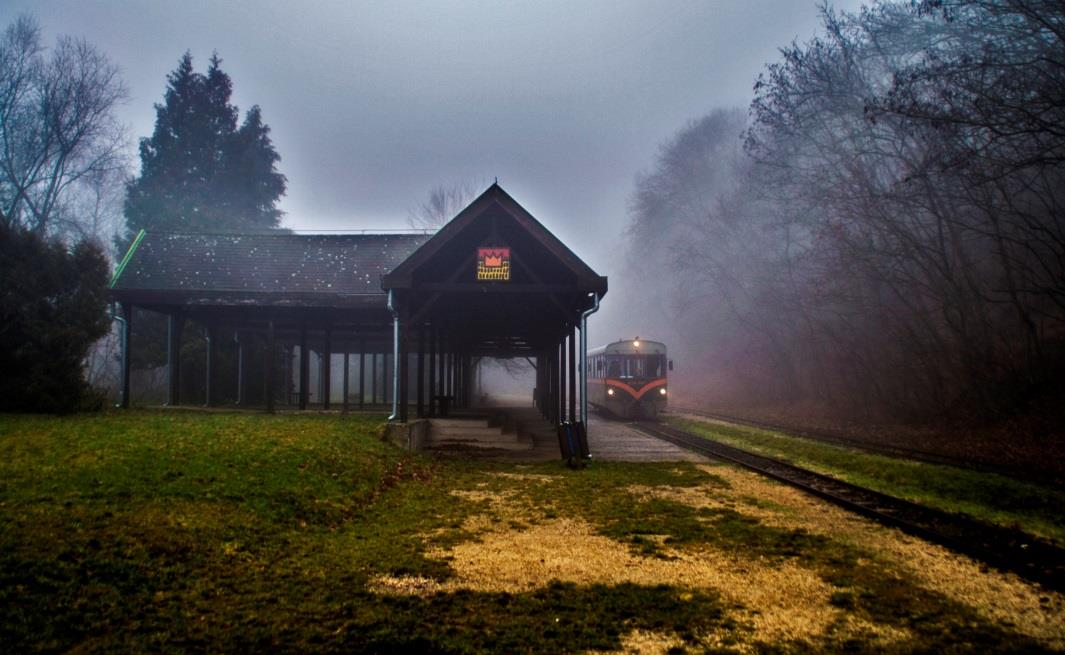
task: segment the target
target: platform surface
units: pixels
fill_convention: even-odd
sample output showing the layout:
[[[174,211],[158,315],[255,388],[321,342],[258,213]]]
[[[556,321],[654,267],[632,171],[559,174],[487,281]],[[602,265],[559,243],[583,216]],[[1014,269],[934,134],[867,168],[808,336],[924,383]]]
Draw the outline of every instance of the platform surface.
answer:
[[[704,462],[709,461],[706,457],[638,431],[625,421],[601,417],[593,412],[589,414],[588,438],[590,451],[594,461],[664,462],[673,461]]]
[[[705,457],[638,431],[629,422],[601,416],[593,411],[589,413],[588,439],[593,461],[657,462],[687,461],[692,462],[710,461]],[[495,452],[481,451],[467,451],[468,456],[506,461],[542,461],[561,460],[557,436],[552,426],[541,418],[538,411],[530,405],[519,405],[508,397],[506,402],[485,403],[484,410],[492,412],[506,412],[510,417],[510,422],[523,425],[523,437],[532,441],[532,447],[524,451]],[[479,411],[475,408],[467,411],[475,413]]]

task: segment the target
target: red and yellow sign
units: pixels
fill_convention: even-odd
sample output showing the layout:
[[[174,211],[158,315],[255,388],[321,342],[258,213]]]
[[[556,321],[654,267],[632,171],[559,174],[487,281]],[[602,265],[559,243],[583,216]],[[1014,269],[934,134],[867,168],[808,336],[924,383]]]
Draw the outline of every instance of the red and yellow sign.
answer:
[[[477,266],[477,281],[508,281],[510,277],[510,247],[482,247],[478,249]]]

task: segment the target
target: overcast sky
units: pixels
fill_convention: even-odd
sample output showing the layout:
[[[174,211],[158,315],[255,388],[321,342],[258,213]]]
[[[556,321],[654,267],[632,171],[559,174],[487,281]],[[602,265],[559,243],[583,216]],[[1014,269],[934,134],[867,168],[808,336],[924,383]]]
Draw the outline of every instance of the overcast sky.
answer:
[[[494,179],[598,271],[608,275],[621,263],[609,256],[627,222],[626,208],[636,174],[651,167],[658,146],[686,123],[716,107],[748,105],[755,76],[792,40],[808,40],[818,28],[816,0],[709,0],[702,2],[475,1],[387,2],[208,1],[0,0],[0,16],[5,26],[22,10],[36,14],[50,44],[58,33],[82,37],[108,54],[121,68],[131,93],[121,113],[135,140],[150,135],[167,76],[187,49],[203,72],[213,50],[234,82],[234,101],[242,110],[259,103],[281,158],[280,169],[288,178],[284,225],[298,229],[403,228],[409,211],[434,185],[470,179],[489,185]],[[854,10],[859,0],[849,0],[833,6]]]

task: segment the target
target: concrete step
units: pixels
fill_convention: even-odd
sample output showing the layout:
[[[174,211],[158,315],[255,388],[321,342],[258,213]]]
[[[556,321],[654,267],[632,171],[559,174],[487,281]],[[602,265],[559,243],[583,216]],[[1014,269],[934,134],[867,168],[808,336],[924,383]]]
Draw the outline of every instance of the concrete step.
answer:
[[[526,441],[459,438],[429,438],[429,448],[447,448],[496,449],[512,451],[523,451],[532,450],[534,446],[533,442]]]
[[[492,426],[488,419],[466,419],[448,418],[448,419],[431,419],[428,443],[429,448],[461,448],[496,449],[513,451],[533,449],[534,443],[533,439],[521,438],[515,432],[505,433],[499,425]]]
[[[524,440],[508,438],[505,434],[502,438],[498,437],[473,437],[461,435],[431,435],[427,443],[431,447],[437,444],[446,443],[461,443],[475,446],[480,444],[484,444],[488,447],[519,446],[523,447],[527,446],[531,447],[536,443],[531,440]]]
[[[468,427],[489,427],[489,421],[485,418],[432,418],[429,423],[435,428]]]
[[[479,436],[502,435],[503,430],[496,427],[490,427],[482,425],[450,425],[444,426],[434,425],[428,430],[435,435],[475,435]]]

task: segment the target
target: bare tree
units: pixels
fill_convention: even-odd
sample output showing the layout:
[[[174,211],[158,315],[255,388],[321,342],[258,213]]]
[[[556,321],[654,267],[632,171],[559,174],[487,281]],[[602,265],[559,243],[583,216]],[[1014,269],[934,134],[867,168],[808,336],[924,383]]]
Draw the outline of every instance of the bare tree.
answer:
[[[739,402],[813,401],[846,414],[935,415],[953,407],[965,413],[1010,411],[1047,386],[1065,362],[1048,362],[1065,327],[1065,163],[1061,113],[1065,74],[1065,10],[1050,0],[929,0],[915,3],[881,2],[852,15],[824,8],[821,36],[787,47],[756,84],[743,154],[730,153],[720,111],[686,127],[661,151],[653,171],[637,179],[629,231],[633,260],[674,263],[669,277],[629,281],[639,290],[629,317],[661,317],[659,333],[685,358],[712,372]]]
[[[428,197],[408,212],[408,223],[411,228],[418,229],[437,230],[452,219],[474,199],[475,199],[481,190],[481,186],[470,179],[450,184],[440,184],[429,190]]]
[[[125,171],[126,133],[113,114],[116,106],[128,96],[117,67],[93,46],[81,40],[61,36],[49,52],[42,43],[40,27],[32,17],[23,14],[7,27],[0,39],[0,207],[7,223],[42,234],[66,236],[86,231],[73,198],[85,188]]]

